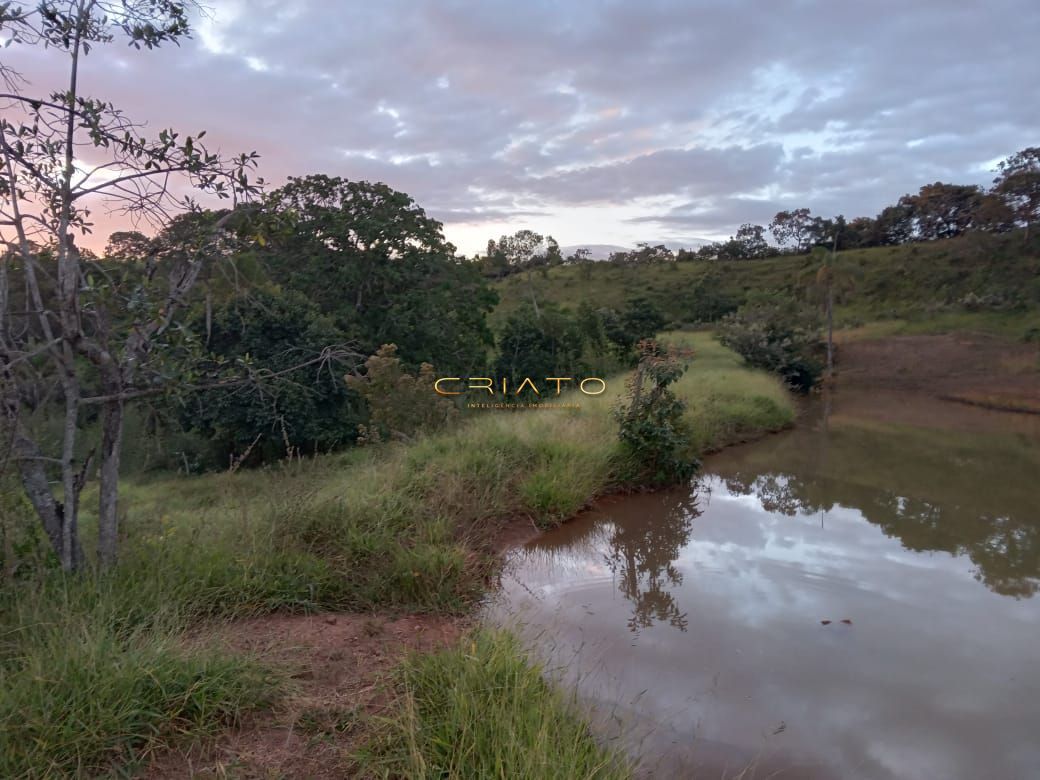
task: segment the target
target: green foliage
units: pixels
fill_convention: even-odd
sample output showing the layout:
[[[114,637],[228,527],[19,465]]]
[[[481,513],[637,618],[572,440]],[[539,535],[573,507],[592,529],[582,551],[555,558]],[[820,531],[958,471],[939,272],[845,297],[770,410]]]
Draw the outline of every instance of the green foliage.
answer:
[[[715,322],[738,308],[739,302],[734,294],[726,290],[725,283],[720,272],[712,269],[695,281],[690,287],[685,302],[684,321],[698,323]]]
[[[337,363],[322,357],[327,348],[343,341],[343,335],[300,293],[257,292],[235,297],[213,314],[207,349],[227,363],[237,365],[256,378],[261,386],[242,386],[201,391],[184,398],[180,414],[184,425],[209,439],[209,465],[224,466],[233,458],[252,465],[294,453],[327,451],[352,441],[360,418],[356,403],[352,403]],[[205,322],[199,321],[193,326],[197,332],[205,332]]]
[[[628,393],[614,413],[619,426],[619,437],[624,447],[626,460],[635,465],[639,476],[636,481],[659,485],[682,481],[692,476],[699,464],[693,451],[691,430],[684,417],[686,405],[669,387],[681,378],[687,368],[686,362],[678,355],[651,340],[642,340],[638,346],[640,357],[638,365],[628,384]]]
[[[459,646],[433,654],[413,656],[401,669],[397,683],[398,699],[394,708],[400,715],[386,721],[378,740],[369,747],[365,770],[379,776],[419,778],[524,778],[532,780],[629,778],[632,771],[620,753],[598,747],[585,720],[575,712],[574,703],[566,700],[545,678],[546,671],[528,658],[511,634],[482,630]]]
[[[651,339],[665,326],[666,320],[656,306],[645,297],[636,297],[628,300],[623,311],[619,313],[609,310],[603,311],[601,315],[603,320],[605,335],[612,344],[619,358],[628,363],[637,359],[636,347],[639,342],[645,339]]]
[[[776,373],[792,388],[806,393],[818,380],[824,368],[819,356],[821,344],[820,326],[817,314],[792,300],[777,296],[759,295],[750,300],[736,312],[723,320],[719,329],[720,341],[743,357],[750,365]]]
[[[498,299],[475,266],[455,259],[455,248],[444,239],[440,223],[430,218],[409,196],[380,183],[357,182],[326,176],[291,178],[288,184],[270,195],[264,207],[271,237],[261,255],[275,282],[303,294],[333,320],[338,329],[355,342],[365,354],[373,354],[383,343],[396,343],[401,359],[410,367],[426,361],[455,373],[480,364],[492,337],[485,318]]]
[[[553,306],[543,307],[536,313],[533,307],[525,306],[510,316],[505,323],[498,338],[498,356],[495,366],[496,376],[510,377],[513,387],[525,377],[540,378],[554,376],[572,376],[582,363],[589,323],[581,323],[568,313]]]
[[[347,374],[344,381],[365,400],[369,413],[369,424],[362,426],[361,432],[367,444],[389,437],[407,439],[419,433],[430,433],[447,425],[458,416],[458,410],[452,402],[436,393],[434,387],[436,376],[432,365],[423,362],[417,375],[407,374],[396,355],[396,345],[386,344],[366,360],[364,375]]]

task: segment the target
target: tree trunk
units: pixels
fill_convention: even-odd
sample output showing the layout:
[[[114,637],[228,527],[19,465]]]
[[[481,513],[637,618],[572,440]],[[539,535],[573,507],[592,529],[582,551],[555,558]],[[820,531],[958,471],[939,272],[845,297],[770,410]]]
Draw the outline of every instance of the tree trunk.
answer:
[[[99,499],[98,541],[97,556],[99,569],[110,567],[116,563],[118,544],[118,487],[121,447],[123,432],[124,408],[122,400],[116,400],[105,404],[102,410],[102,430]]]
[[[22,484],[26,495],[37,514],[54,551],[61,558],[62,534],[61,505],[55,498],[48,479],[42,455],[36,444],[21,431],[16,429],[14,433],[12,451],[17,463]]]
[[[62,568],[66,571],[77,571],[83,562],[82,549],[78,534],[78,513],[81,482],[75,468],[75,446],[78,418],[78,399],[67,391],[65,425],[62,456],[61,460],[63,500],[61,510],[61,526],[62,534],[59,558]]]

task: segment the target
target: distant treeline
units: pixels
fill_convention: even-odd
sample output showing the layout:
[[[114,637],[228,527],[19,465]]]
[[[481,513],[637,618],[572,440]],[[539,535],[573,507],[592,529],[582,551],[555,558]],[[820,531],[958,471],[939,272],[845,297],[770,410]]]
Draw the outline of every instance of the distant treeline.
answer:
[[[922,186],[916,194],[905,194],[893,205],[887,206],[875,217],[862,216],[848,220],[843,214],[830,218],[813,215],[808,207],[779,211],[768,226],[745,223],[727,241],[710,243],[695,250],[681,249],[675,252],[663,245],[639,244],[635,250],[611,253],[607,262],[619,265],[641,265],[664,262],[699,260],[752,260],[788,254],[807,254],[816,246],[834,247],[841,250],[897,245],[951,238],[970,232],[1004,233],[1024,226],[1027,238],[1031,226],[1040,216],[1040,147],[1029,147],[1001,161],[991,188],[936,182]],[[552,237],[525,230],[488,242],[487,252],[472,259],[486,276],[498,279],[526,269],[593,262],[588,250],[580,249],[565,257]]]

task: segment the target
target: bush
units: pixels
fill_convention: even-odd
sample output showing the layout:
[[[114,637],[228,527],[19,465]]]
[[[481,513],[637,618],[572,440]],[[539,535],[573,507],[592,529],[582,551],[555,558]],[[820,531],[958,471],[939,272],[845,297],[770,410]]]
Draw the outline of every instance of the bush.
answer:
[[[765,369],[780,375],[789,386],[801,392],[809,391],[820,378],[824,367],[821,358],[822,343],[819,318],[815,312],[798,304],[794,300],[777,296],[760,296],[751,300],[734,313],[723,319],[719,331],[720,342],[740,354],[749,365]]]
[[[434,387],[436,377],[433,366],[427,363],[422,364],[417,375],[411,375],[402,368],[395,344],[385,344],[365,362],[365,374],[358,376],[349,374],[344,378],[348,386],[355,389],[366,402],[369,410],[369,423],[359,428],[359,441],[369,442],[378,441],[386,437],[409,439],[417,433],[429,433],[445,426],[458,417],[458,410],[452,402],[436,393]]]
[[[637,368],[629,382],[627,398],[615,409],[615,417],[619,424],[619,435],[625,450],[626,458],[638,473],[640,482],[654,484],[666,484],[688,479],[696,470],[699,464],[693,452],[691,431],[684,419],[686,405],[668,386],[677,381],[685,372],[686,366],[676,353],[668,352],[650,339],[639,342],[640,359]]]

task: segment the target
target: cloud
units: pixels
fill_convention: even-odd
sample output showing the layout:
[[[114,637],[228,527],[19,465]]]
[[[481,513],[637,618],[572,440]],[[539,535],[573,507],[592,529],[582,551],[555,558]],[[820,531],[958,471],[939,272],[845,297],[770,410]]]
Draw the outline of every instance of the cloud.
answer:
[[[492,227],[550,224],[562,243],[619,242],[698,235],[725,237],[743,222],[765,222],[776,209],[807,205],[817,213],[874,214],[901,195],[933,179],[988,183],[992,161],[1040,140],[1040,84],[1028,62],[1040,31],[1040,7],[1032,0],[996,0],[984,6],[927,0],[865,4],[780,0],[774,3],[730,2],[460,2],[456,0],[387,0],[381,3],[218,0],[185,45],[145,53],[115,45],[92,50],[84,69],[83,86],[155,126],[202,130],[226,151],[256,149],[262,156],[262,175],[277,186],[286,176],[316,173],[380,180],[407,192],[446,224],[447,237],[469,253],[483,246]],[[4,57],[43,91],[61,88],[60,55],[12,46]]]

